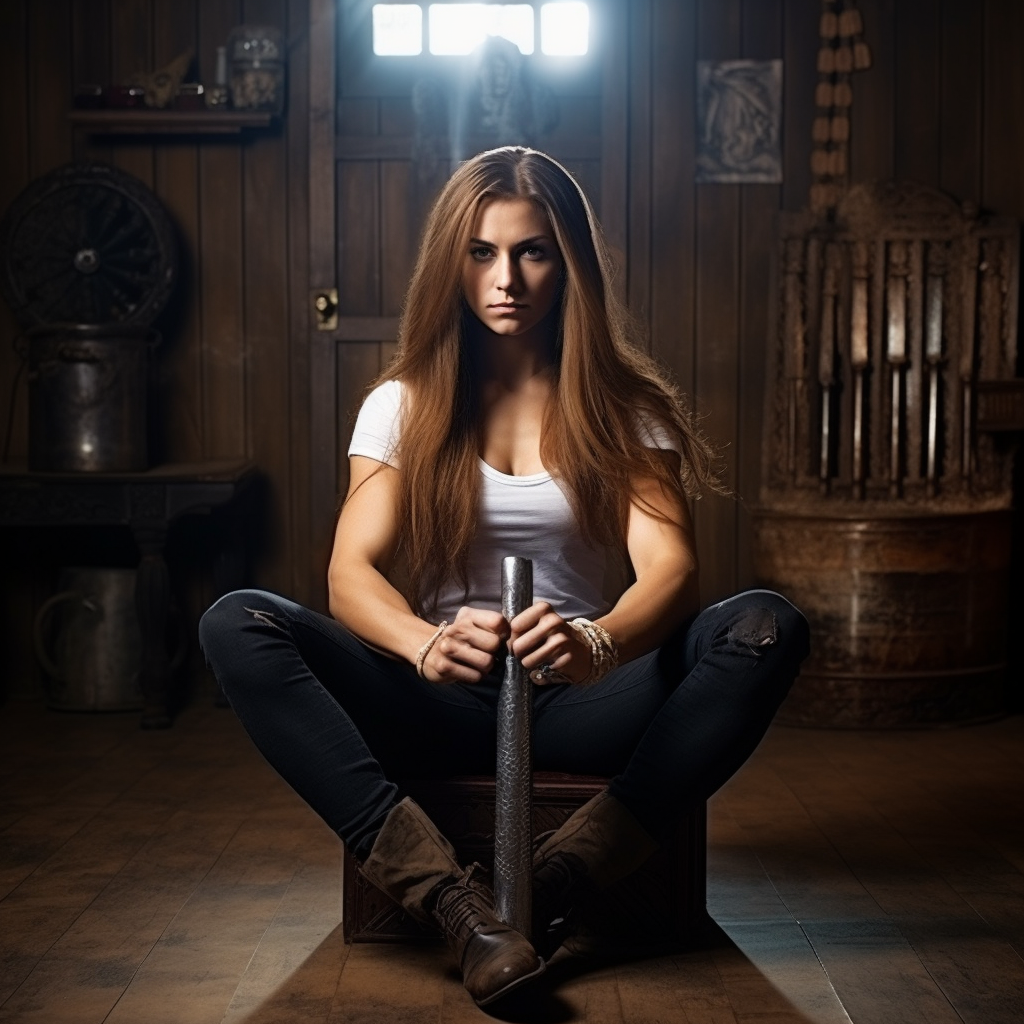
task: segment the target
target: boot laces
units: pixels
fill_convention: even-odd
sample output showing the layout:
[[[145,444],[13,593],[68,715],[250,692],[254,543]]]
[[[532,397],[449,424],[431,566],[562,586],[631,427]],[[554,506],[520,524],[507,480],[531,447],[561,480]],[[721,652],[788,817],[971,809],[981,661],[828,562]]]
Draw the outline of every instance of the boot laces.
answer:
[[[491,923],[494,917],[487,904],[491,894],[483,880],[483,872],[474,864],[459,878],[444,888],[438,897],[434,912],[448,933],[453,936],[471,933],[479,927]]]

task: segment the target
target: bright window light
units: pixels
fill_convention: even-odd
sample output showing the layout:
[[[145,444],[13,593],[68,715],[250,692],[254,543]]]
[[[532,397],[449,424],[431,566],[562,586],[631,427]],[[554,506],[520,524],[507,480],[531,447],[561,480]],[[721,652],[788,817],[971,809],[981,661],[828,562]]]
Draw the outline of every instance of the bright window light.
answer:
[[[460,4],[431,4],[429,8],[429,50],[434,55],[466,55],[472,53],[488,35],[500,36],[513,42],[525,56],[534,52],[534,10],[529,4],[500,4],[464,3]]]
[[[423,26],[422,9],[419,4],[375,4],[373,8],[373,48],[375,54],[385,56],[409,56],[423,53]]]
[[[541,7],[540,16],[541,50],[545,55],[562,56],[581,56],[587,54],[589,39],[589,11],[587,3],[576,0],[565,0],[565,2],[554,2],[545,4]]]

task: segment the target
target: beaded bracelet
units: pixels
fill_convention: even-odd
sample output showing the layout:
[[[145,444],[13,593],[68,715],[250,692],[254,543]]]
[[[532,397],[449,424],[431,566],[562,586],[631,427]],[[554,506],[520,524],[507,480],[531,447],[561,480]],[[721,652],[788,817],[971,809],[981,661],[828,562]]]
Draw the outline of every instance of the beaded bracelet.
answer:
[[[568,623],[591,649],[591,671],[581,683],[592,684],[599,681],[618,665],[619,655],[616,642],[603,627],[585,618],[579,617]]]
[[[442,635],[449,624],[447,620],[441,622],[431,637],[422,645],[417,654],[415,662],[415,666],[417,674],[420,678],[424,678],[423,673],[423,665],[426,657],[436,642]]]

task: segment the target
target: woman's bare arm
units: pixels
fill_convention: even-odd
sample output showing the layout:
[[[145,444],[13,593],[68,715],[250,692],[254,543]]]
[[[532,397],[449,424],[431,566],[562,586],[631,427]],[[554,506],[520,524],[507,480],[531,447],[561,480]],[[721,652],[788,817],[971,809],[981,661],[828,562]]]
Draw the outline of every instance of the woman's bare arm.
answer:
[[[627,537],[627,548],[636,579],[607,614],[596,621],[608,631],[618,644],[621,662],[632,660],[660,646],[676,628],[699,610],[699,579],[694,534],[688,507],[663,493],[657,484],[651,483],[640,492],[647,503],[674,520],[669,523],[660,521],[636,503],[631,507]]]
[[[626,546],[636,579],[608,613],[594,621],[605,628],[617,643],[621,664],[656,649],[678,626],[699,610],[698,568],[692,523],[687,506],[674,495],[666,493],[658,481],[651,479],[638,483],[638,498],[631,506],[627,527]],[[560,617],[541,602],[512,621],[512,646],[528,671],[548,663],[574,681],[584,679],[590,669],[589,650],[571,629],[562,628]],[[665,453],[666,459],[679,459],[675,453]]]
[[[398,470],[363,456],[350,457],[350,487],[338,521],[328,573],[329,608],[332,616],[368,645],[414,664],[421,648],[438,627],[416,615],[403,595],[389,581],[400,538]],[[507,628],[501,613],[480,609],[463,608],[439,641],[434,644],[424,664],[424,676],[434,682],[476,682],[489,671]]]

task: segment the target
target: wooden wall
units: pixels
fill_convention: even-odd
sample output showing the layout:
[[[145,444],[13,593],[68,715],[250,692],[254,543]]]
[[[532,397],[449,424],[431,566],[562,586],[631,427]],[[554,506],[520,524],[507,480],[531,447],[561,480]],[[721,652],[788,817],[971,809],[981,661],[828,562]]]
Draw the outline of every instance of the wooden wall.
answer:
[[[316,468],[310,457],[308,272],[306,0],[0,0],[0,211],[35,177],[74,157],[106,159],[147,181],[172,213],[184,242],[182,287],[162,323],[167,337],[159,355],[163,421],[160,454],[175,459],[244,455],[255,459],[270,481],[270,543],[256,568],[257,583],[320,602],[325,537],[310,537],[309,495]],[[697,511],[707,600],[750,582],[750,524],[746,506],[757,496],[764,351],[774,216],[779,209],[799,209],[807,196],[819,0],[627,0],[628,55],[624,101],[629,136],[625,238],[630,302],[650,323],[653,348],[695,398],[708,432],[723,443],[736,500],[706,498]],[[913,176],[1004,214],[1024,218],[1024,135],[1017,124],[1024,97],[1024,7],[1015,0],[860,0],[875,66],[854,78],[852,178]],[[232,141],[105,141],[75,134],[66,118],[73,86],[81,81],[116,81],[137,70],[162,64],[187,46],[196,46],[204,76],[210,77],[215,46],[242,20],[275,24],[288,33],[290,69],[288,110],[281,129]],[[778,57],[784,60],[784,182],[779,185],[694,185],[695,61]],[[5,643],[21,647],[32,604],[48,585],[20,566],[0,586]],[[0,303],[0,389],[5,412],[17,364],[11,344],[17,329]],[[27,450],[24,381],[13,409],[12,458],[23,458]],[[21,673],[32,671],[30,656],[12,662]]]
[[[153,444],[155,459],[179,461],[234,457],[252,458],[269,480],[266,539],[256,570],[260,583],[283,592],[300,592],[309,580],[308,531],[301,526],[309,477],[307,333],[307,3],[299,0],[1,0],[0,13],[0,209],[4,209],[29,181],[70,160],[105,160],[134,175],[151,187],[173,217],[181,242],[180,280],[171,303],[156,325],[164,336],[157,353],[158,428]],[[289,64],[288,111],[279,129],[248,132],[240,137],[149,136],[91,136],[71,126],[68,117],[74,84],[120,82],[133,73],[160,67],[189,47],[196,51],[201,79],[213,81],[216,46],[224,44],[232,27],[243,22],[277,26],[287,34]],[[1,596],[8,626],[1,635],[24,653],[12,663],[8,689],[17,693],[34,669],[22,638],[30,635],[31,612],[53,584],[52,573],[34,573],[14,556]],[[11,344],[17,329],[5,304],[0,301],[0,388],[5,409],[18,360]],[[176,583],[191,627],[210,594],[210,581],[202,571]],[[24,462],[27,449],[27,399],[23,375],[15,399],[10,461]]]

